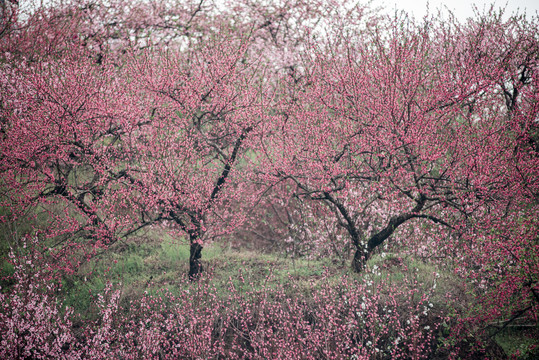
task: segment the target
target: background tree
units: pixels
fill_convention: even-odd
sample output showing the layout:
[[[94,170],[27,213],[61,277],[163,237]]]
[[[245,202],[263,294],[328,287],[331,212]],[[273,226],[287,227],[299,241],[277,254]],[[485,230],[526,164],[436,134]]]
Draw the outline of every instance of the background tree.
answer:
[[[247,53],[250,43],[249,35],[235,34],[223,27],[215,30],[213,37],[202,44],[197,42],[182,49],[161,42],[147,50],[129,47],[120,52],[99,53],[76,33],[82,21],[92,20],[85,15],[86,8],[67,8],[73,12],[57,21],[56,12],[49,18],[54,20],[41,37],[33,40],[38,49],[10,48],[9,58],[18,49],[21,62],[15,66],[3,66],[3,115],[2,168],[7,189],[3,205],[12,209],[12,216],[18,216],[28,209],[44,205],[51,220],[46,237],[57,238],[56,245],[75,236],[87,239],[79,247],[99,249],[128,236],[145,226],[170,219],[183,231],[189,234],[192,254],[190,275],[195,276],[201,271],[200,256],[203,235],[209,221],[207,212],[216,210],[240,195],[225,189],[244,151],[244,142],[262,118],[262,110],[266,105],[256,63]],[[6,39],[7,46],[24,37],[38,30],[30,26],[14,39]],[[51,43],[48,39],[57,32],[59,40]]]
[[[238,184],[228,184],[234,179],[238,179],[237,167],[242,165],[247,140],[265,118],[264,112],[272,99],[265,96],[266,90],[262,83],[257,61],[248,57],[249,38],[237,38],[233,33],[229,36],[222,36],[200,48],[176,54],[169,51],[145,53],[133,61],[134,76],[140,79],[140,98],[144,98],[151,112],[150,125],[144,128],[136,139],[137,154],[132,160],[137,166],[130,173],[131,181],[146,210],[156,212],[159,219],[172,221],[189,235],[191,246],[191,276],[196,276],[200,271],[200,253],[203,244],[202,239],[214,211],[218,211],[234,201],[246,201]],[[221,232],[241,222],[242,214],[231,214],[230,222],[221,225]],[[217,216],[213,221],[217,221],[224,216]]]
[[[277,182],[287,177],[302,190],[302,195],[325,203],[334,213],[348,233],[356,249],[352,267],[359,272],[374,250],[391,236],[398,227],[411,220],[431,221],[458,235],[461,228],[469,225],[473,216],[483,216],[493,208],[506,209],[515,199],[505,191],[513,186],[515,174],[506,170],[514,160],[515,120],[525,127],[536,119],[535,112],[527,112],[516,120],[511,107],[504,107],[511,95],[501,93],[504,84],[516,76],[506,71],[506,54],[531,61],[520,67],[526,74],[536,71],[536,50],[533,25],[519,25],[520,19],[513,18],[505,22],[490,13],[495,23],[480,22],[463,25],[427,22],[415,24],[407,18],[387,19],[363,30],[338,24],[323,44],[317,42],[307,56],[302,90],[283,95],[282,116],[280,122],[275,122],[276,136],[267,137],[263,162]],[[494,41],[499,36],[510,37],[518,26],[520,39],[508,40],[502,53],[488,46],[485,40]]]

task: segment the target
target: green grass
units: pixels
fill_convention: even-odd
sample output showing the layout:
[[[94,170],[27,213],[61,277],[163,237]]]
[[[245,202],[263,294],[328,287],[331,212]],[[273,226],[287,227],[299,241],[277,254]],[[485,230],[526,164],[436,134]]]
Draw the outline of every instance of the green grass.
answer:
[[[237,251],[214,244],[208,244],[203,251],[203,265],[211,286],[219,297],[226,298],[231,284],[237,289],[244,292],[294,283],[294,287],[282,286],[292,296],[302,296],[308,300],[313,288],[323,283],[338,284],[342,276],[365,277],[373,281],[373,288],[381,281],[398,284],[410,278],[418,282],[408,286],[421,286],[419,293],[430,292],[434,309],[447,315],[455,311],[447,306],[447,293],[461,299],[460,310],[467,306],[469,299],[461,281],[449,269],[399,254],[373,255],[367,264],[367,271],[361,274],[352,273],[348,262],[344,265],[339,261],[330,258],[314,259],[291,259],[276,253],[262,253],[251,251]],[[126,242],[115,244],[96,261],[85,264],[77,274],[64,277],[62,294],[65,304],[81,315],[81,320],[96,318],[98,310],[94,303],[95,296],[103,292],[109,280],[122,290],[120,304],[127,308],[130,302],[145,292],[156,293],[161,289],[167,289],[173,296],[191,288],[195,289],[199,284],[186,281],[189,257],[189,244],[185,238],[174,239],[164,231],[153,230],[144,233]],[[520,353],[519,359],[532,359],[537,354],[531,350],[537,342],[526,329],[509,329],[495,336],[496,341],[508,355]],[[3,275],[13,274],[13,267],[4,261],[0,269]],[[9,283],[1,282],[4,289]]]
[[[506,354],[511,355],[515,354],[517,359],[524,360],[533,360],[539,358],[539,345],[536,338],[533,338],[533,332],[537,333],[538,329],[514,328],[509,328],[496,335],[495,340],[504,350]]]

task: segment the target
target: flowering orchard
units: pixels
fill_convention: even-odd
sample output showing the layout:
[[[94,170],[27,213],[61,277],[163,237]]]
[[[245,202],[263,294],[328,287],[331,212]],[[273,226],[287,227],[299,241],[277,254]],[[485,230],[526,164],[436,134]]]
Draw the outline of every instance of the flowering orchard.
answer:
[[[461,23],[447,14],[416,21],[401,13],[388,18],[367,5],[328,1],[234,1],[223,4],[203,0],[153,1],[54,1],[45,6],[0,2],[0,217],[3,264],[0,315],[1,358],[362,358],[369,359],[453,357],[468,353],[493,357],[498,352],[489,342],[504,330],[517,326],[533,329],[536,343],[539,309],[539,19],[489,10]],[[92,299],[93,317],[85,318],[66,305],[66,282],[73,278],[98,275],[88,270],[120,248],[140,246],[144,234],[163,232],[189,247],[188,270],[175,263],[179,292],[163,290],[130,299],[111,283]],[[351,262],[351,272],[335,280],[328,269],[308,281],[308,295],[303,293],[303,281],[266,274],[262,284],[242,279],[243,268],[218,289],[203,264],[204,247],[261,244],[261,240],[294,259],[337,259]],[[407,268],[416,261],[443,269],[466,288],[466,307],[455,298],[435,305],[437,276],[419,278]]]

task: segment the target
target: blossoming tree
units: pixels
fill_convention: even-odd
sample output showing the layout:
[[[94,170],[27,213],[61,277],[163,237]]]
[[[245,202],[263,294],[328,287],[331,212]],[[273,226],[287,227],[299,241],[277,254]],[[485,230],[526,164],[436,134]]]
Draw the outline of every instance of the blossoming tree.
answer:
[[[6,40],[7,59],[12,64],[2,68],[2,153],[1,164],[6,191],[2,204],[10,208],[13,216],[19,216],[31,208],[43,206],[51,219],[45,236],[56,239],[56,246],[64,241],[63,249],[93,247],[93,253],[149,225],[169,220],[189,235],[191,246],[191,277],[201,272],[202,234],[206,232],[209,213],[218,210],[240,195],[227,187],[244,152],[244,143],[262,119],[268,97],[261,80],[257,58],[249,53],[250,36],[235,33],[225,25],[215,30],[207,30],[203,44],[196,41],[186,47],[160,43],[148,49],[124,46],[123,51],[96,49],[74,31],[85,27],[79,22],[87,19],[72,8],[73,14],[64,17],[60,27],[53,20],[44,35],[32,40],[40,46],[29,50],[24,41],[20,47],[15,40],[27,39],[38,30],[32,26]],[[103,34],[102,46],[107,48],[109,39]],[[74,237],[85,241],[71,243]],[[59,32],[52,42],[47,39]]]
[[[506,212],[511,205],[527,199],[515,200],[520,192],[515,189],[518,163],[529,156],[530,148],[516,146],[515,139],[530,139],[530,127],[536,127],[536,113],[533,94],[523,94],[523,89],[536,93],[531,81],[537,69],[537,45],[532,24],[522,25],[518,19],[461,25],[431,23],[414,24],[410,19],[396,19],[355,31],[344,24],[329,35],[326,43],[314,45],[304,66],[303,89],[283,95],[280,121],[275,123],[275,132],[280,135],[266,138],[262,160],[269,171],[264,175],[277,181],[287,178],[298,186],[300,195],[324,202],[334,213],[348,233],[356,249],[352,267],[360,271],[375,249],[386,241],[399,226],[412,220],[433,222],[459,238],[462,229],[492,213],[496,209]],[[493,47],[500,38],[506,41]]]

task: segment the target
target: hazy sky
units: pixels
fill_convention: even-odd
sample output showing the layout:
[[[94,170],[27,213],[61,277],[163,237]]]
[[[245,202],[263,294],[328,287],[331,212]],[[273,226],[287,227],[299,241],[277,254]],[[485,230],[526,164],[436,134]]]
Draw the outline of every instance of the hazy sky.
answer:
[[[530,17],[539,11],[539,0],[500,0],[496,1],[480,0],[452,0],[448,1],[436,0],[374,0],[373,5],[381,5],[390,11],[394,11],[394,9],[403,10],[413,14],[417,18],[422,17],[426,14],[427,4],[428,2],[431,13],[438,8],[442,6],[447,6],[460,20],[464,20],[469,17],[473,17],[473,10],[472,5],[476,4],[480,12],[484,7],[488,8],[493,3],[498,7],[504,7],[506,4],[506,15],[516,11],[519,7],[521,13],[525,12]]]
[[[447,6],[461,21],[473,15],[472,5],[475,3],[480,11],[485,7],[488,8],[490,4],[495,3],[497,7],[502,7],[506,5],[506,14],[510,14],[520,8],[521,13],[524,12],[530,16],[539,13],[539,0],[451,0],[447,1],[439,0],[372,0],[374,6],[383,6],[389,13],[393,13],[395,9],[400,10],[404,10],[410,14],[413,14],[417,19],[422,17],[426,14],[427,4],[428,2],[432,14],[436,9],[442,6]],[[38,4],[42,1],[46,3],[51,0],[19,0],[20,5],[32,8],[31,4]],[[361,3],[367,3],[369,0],[355,0]],[[225,0],[214,0],[218,4]]]

